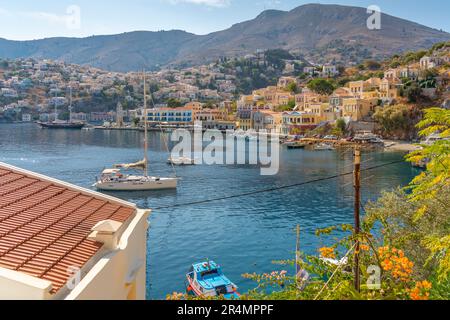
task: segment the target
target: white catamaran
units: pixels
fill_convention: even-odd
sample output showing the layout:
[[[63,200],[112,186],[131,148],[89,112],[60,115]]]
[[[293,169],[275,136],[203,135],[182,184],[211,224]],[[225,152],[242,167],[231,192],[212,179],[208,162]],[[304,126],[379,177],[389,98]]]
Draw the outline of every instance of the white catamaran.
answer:
[[[114,165],[114,169],[107,169],[103,171],[101,177],[93,186],[99,190],[112,191],[139,191],[152,190],[173,189],[177,188],[178,178],[168,178],[149,176],[148,173],[148,139],[147,116],[146,80],[144,72],[144,160],[130,164],[122,164]],[[142,175],[127,175],[122,173],[120,169],[141,169],[145,173]]]

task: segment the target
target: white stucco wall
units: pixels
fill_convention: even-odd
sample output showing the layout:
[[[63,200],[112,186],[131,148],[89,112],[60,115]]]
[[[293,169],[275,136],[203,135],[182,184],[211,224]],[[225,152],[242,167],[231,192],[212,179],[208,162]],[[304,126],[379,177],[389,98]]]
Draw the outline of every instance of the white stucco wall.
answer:
[[[119,244],[118,250],[112,252],[100,259],[75,288],[67,295],[66,300],[125,300],[130,297],[143,301],[146,297],[146,250],[148,222],[147,222],[149,211],[138,210],[136,215],[122,235]],[[135,290],[135,293],[130,293],[130,290]]]
[[[0,300],[43,300],[51,298],[50,291],[52,287],[52,283],[49,281],[36,278],[23,273],[0,267]]]

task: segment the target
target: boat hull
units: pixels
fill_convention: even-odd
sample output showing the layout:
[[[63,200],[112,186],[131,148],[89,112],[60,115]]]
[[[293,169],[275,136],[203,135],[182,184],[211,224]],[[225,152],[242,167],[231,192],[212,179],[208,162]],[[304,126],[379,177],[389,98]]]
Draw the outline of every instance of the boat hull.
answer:
[[[38,124],[42,127],[40,128],[51,129],[66,129],[79,130],[86,126],[85,125],[84,123],[60,123],[62,124],[54,123],[46,123],[38,122]]]
[[[196,286],[195,283],[192,278],[187,275],[186,278],[188,286],[187,287],[187,293],[196,297],[206,297],[209,295],[205,296]],[[228,293],[222,296],[226,299],[229,300],[236,300],[240,299],[240,293],[236,292],[231,292],[233,293]],[[216,296],[218,295],[213,295]]]
[[[177,189],[178,179],[172,178],[162,178],[158,180],[142,181],[137,181],[115,182],[103,182],[100,181],[93,185],[96,189],[106,191],[143,191],[154,190]]]
[[[180,166],[190,166],[195,165],[195,160],[193,159],[188,159],[181,158],[179,159],[168,159],[167,164],[171,165]]]
[[[287,145],[287,149],[303,149],[307,146],[303,144],[299,144],[297,145]]]

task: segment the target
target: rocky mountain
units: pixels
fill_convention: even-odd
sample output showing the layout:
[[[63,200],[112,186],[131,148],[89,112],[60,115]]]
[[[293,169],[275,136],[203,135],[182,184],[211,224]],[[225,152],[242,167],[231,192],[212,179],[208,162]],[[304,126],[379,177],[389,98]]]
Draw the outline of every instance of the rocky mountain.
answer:
[[[185,43],[193,40],[198,36],[182,31],[169,31],[155,32],[137,31],[118,35],[94,36],[86,38],[52,38],[29,41],[12,41],[0,39],[0,57],[7,58],[16,58],[25,57],[58,59],[81,65],[85,64],[113,71],[133,71],[168,64],[174,60]]]
[[[141,31],[108,36],[94,36],[86,38],[54,38],[30,41],[18,41],[0,40],[0,56],[9,58],[28,57],[62,59],[68,62],[80,64],[87,64],[115,71],[127,71],[145,68],[149,69],[170,64],[177,65],[202,64],[212,61],[222,56],[241,56],[259,49],[270,49],[281,48],[289,50],[296,50],[314,59],[314,53],[322,58],[329,53],[331,58],[346,62],[360,58],[381,58],[397,53],[431,47],[435,42],[450,41],[450,34],[386,14],[382,14],[380,30],[369,30],[365,24],[369,16],[365,8],[334,5],[309,4],[298,7],[290,11],[267,10],[254,19],[234,25],[229,29],[201,36],[177,30],[172,31],[152,32]],[[359,54],[358,48],[365,48],[364,57]]]

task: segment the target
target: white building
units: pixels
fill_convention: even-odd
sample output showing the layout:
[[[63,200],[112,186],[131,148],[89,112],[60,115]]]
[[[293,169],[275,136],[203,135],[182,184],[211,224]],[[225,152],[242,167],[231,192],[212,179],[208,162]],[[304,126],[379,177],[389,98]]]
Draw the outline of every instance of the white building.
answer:
[[[332,65],[324,65],[322,69],[322,76],[325,77],[333,77],[339,74],[338,70],[337,70],[336,66]]]
[[[31,114],[22,114],[22,122],[30,122],[32,121],[32,117]]]
[[[8,88],[2,88],[1,91],[1,95],[5,96],[3,97],[13,98],[17,98],[18,96],[18,94],[16,90]]]
[[[431,57],[427,56],[425,56],[420,59],[420,68],[423,70],[428,70],[434,68],[438,66],[438,62],[436,58]]]
[[[305,74],[309,74],[310,76],[314,76],[316,73],[316,68],[314,67],[304,67],[303,71]]]

